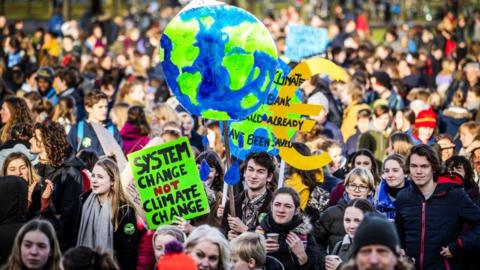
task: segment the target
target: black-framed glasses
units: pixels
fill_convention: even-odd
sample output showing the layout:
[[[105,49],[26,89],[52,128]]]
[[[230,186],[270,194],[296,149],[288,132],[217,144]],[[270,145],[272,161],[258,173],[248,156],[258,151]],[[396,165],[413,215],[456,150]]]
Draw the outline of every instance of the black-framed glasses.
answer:
[[[369,187],[368,186],[356,185],[350,184],[346,186],[347,189],[351,191],[355,191],[357,190],[361,192],[365,192],[369,191]]]

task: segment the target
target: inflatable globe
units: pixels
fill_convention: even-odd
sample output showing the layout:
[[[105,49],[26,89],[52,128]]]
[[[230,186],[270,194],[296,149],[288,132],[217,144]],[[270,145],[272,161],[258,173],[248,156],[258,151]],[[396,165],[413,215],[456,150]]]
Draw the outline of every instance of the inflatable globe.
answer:
[[[221,120],[240,119],[256,111],[265,100],[271,87],[277,64],[277,52],[273,39],[264,25],[251,14],[237,7],[225,5],[211,5],[193,8],[180,12],[167,26],[161,39],[161,47],[163,51],[163,58],[162,65],[166,79],[168,85],[180,103],[191,113],[208,119]]]

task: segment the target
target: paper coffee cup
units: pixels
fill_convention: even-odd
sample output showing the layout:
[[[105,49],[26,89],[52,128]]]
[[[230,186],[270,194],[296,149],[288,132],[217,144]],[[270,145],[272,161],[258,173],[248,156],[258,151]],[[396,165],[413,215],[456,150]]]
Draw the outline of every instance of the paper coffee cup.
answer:
[[[273,239],[278,243],[279,234],[277,233],[268,233],[266,235],[268,240],[269,239]]]

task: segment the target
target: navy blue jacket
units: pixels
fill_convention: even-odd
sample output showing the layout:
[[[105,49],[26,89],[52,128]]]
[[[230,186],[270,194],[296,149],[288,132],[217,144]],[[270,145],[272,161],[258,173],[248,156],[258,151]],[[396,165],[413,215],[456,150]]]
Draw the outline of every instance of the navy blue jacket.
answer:
[[[401,191],[397,196],[396,226],[400,237],[402,247],[406,252],[407,256],[415,258],[416,267],[421,270],[426,269],[431,270],[442,269],[460,269],[460,262],[464,254],[479,248],[480,236],[480,208],[473,203],[463,189],[458,187],[462,179],[442,176],[438,179],[437,185],[432,196],[426,200],[415,184]],[[445,259],[440,254],[441,248],[448,246],[453,258]],[[460,234],[464,224],[468,224],[471,229],[467,234]]]
[[[82,121],[72,126],[67,136],[67,140],[74,150],[78,152],[83,149],[87,149],[95,152],[99,156],[105,155],[104,151],[96,134],[91,124],[87,121]],[[110,122],[106,122],[108,123],[104,126],[108,131],[113,130],[113,136],[121,148],[122,146],[122,138],[116,126]],[[83,126],[83,138],[81,138],[82,142],[79,142],[78,133],[77,131],[80,124],[84,125]]]
[[[375,209],[380,213],[386,217],[388,219],[393,221],[395,219],[396,211],[396,198],[392,198],[388,193],[388,186],[386,182],[386,180],[382,179],[380,183],[376,193],[375,204]],[[409,188],[407,187],[411,185],[410,181],[406,180],[404,188]]]

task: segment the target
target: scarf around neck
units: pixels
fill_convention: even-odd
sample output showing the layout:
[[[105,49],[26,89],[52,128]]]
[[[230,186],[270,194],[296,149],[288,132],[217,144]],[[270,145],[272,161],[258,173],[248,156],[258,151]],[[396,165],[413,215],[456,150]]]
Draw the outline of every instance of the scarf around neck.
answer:
[[[303,219],[301,215],[299,214],[295,214],[290,222],[289,222],[285,224],[279,224],[274,221],[273,216],[271,211],[269,211],[267,218],[264,219],[261,224],[268,231],[278,233],[281,235],[286,235],[291,231],[298,227],[299,225],[303,223]]]
[[[98,246],[113,251],[113,226],[111,222],[111,204],[110,199],[101,205],[96,194],[92,193],[85,202],[82,209],[82,215],[80,225],[79,234],[77,242],[77,246],[85,246],[94,249]]]
[[[264,193],[256,197],[257,198],[250,199],[248,195],[248,191],[245,191],[245,197],[243,201],[242,202],[242,210],[243,212],[242,217],[242,221],[249,227],[255,227],[255,225],[259,223],[257,223],[258,215],[260,214],[259,211],[265,201],[266,196],[267,194],[267,190],[265,189]]]

